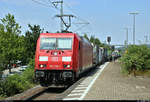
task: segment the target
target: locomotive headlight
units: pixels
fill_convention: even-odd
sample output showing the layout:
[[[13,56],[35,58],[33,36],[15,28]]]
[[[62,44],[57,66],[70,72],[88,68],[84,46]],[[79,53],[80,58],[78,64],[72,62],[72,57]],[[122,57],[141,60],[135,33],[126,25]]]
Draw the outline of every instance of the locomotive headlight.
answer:
[[[44,67],[44,65],[40,65],[40,67]]]
[[[71,56],[66,56],[68,57],[62,57],[62,61],[66,62],[70,62],[71,60]]]
[[[48,56],[39,56],[39,61],[48,61]]]
[[[70,66],[71,65],[67,65],[68,69]]]
[[[70,65],[64,65],[64,68],[70,68]]]
[[[47,67],[46,64],[40,64],[39,67],[42,68]]]
[[[57,55],[57,52],[54,52],[54,55]]]

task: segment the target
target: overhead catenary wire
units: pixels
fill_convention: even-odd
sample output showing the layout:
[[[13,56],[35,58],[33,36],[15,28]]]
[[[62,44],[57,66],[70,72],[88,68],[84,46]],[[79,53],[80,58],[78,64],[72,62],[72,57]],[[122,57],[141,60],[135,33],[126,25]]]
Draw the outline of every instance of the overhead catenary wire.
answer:
[[[38,5],[40,5],[44,7],[48,7],[54,10],[56,10],[49,2],[48,0],[30,0],[32,1]],[[55,20],[54,17],[51,17],[52,21],[54,21]],[[52,26],[48,28],[53,28],[54,26],[49,25]],[[48,26],[48,24],[46,23],[47,28]],[[50,22],[52,23],[54,22]],[[48,20],[49,22],[49,19]],[[56,25],[56,22],[55,23]]]
[[[76,15],[79,15],[69,6],[66,2],[64,3],[70,10],[70,11]],[[78,16],[75,17],[79,20],[85,21],[83,22],[89,23],[89,22],[85,20]]]
[[[40,0],[36,1],[38,0],[31,0],[34,2],[41,5],[46,7],[50,7],[51,6],[44,3],[38,1]]]
[[[75,32],[82,29],[88,25],[89,23],[90,25],[89,21],[86,20],[78,16],[74,17],[80,22],[72,23],[73,24],[77,27],[79,27],[75,30],[73,31]],[[78,15],[66,2],[64,3],[67,8],[73,13],[76,15]],[[81,26],[80,27],[78,26],[80,23]]]
[[[49,2],[45,2],[44,4],[43,0],[42,1],[42,2],[39,0],[31,0],[34,2],[45,7],[53,8],[53,6],[49,4],[47,3]],[[57,10],[59,9],[54,9]],[[51,0],[49,0],[49,1],[50,1]]]
[[[47,3],[41,2],[39,1],[41,0],[31,0],[37,4],[41,5],[45,7],[53,8],[53,6],[52,5],[48,5],[49,1],[51,4],[51,1],[49,0],[48,1]],[[54,19],[54,17],[51,18]],[[43,1],[44,0],[42,0],[42,1]],[[55,8],[55,10],[56,10],[56,9]]]
[[[48,3],[44,3],[43,0],[42,1],[38,0],[31,0],[34,2],[38,4],[46,7],[55,8],[55,10],[60,10],[60,8],[58,8],[56,4],[53,3],[56,3],[51,0],[47,0],[48,2],[52,4],[53,5],[48,5]],[[75,31],[79,30],[86,26],[88,24],[90,24],[88,21],[78,16],[75,16],[75,18],[80,22],[72,23],[75,25],[80,25],[78,24],[83,25],[81,27],[77,26],[75,27],[78,27]],[[65,2],[64,4],[70,11],[76,15],[79,15]]]
[[[51,7],[55,7],[58,11],[59,9],[57,8],[57,4],[56,7],[53,2],[51,0],[47,0],[54,6]]]
[[[75,31],[75,32],[82,29],[88,25],[90,25],[90,29],[92,29],[92,25],[90,21],[88,19],[88,21],[78,16],[76,16],[76,19],[80,21],[81,22],[73,23],[76,27],[78,27]],[[79,15],[72,9],[73,8],[69,6],[68,3],[65,2],[65,6],[68,7],[69,10],[76,15]],[[81,27],[77,26],[80,24],[81,25],[82,23],[82,26]]]
[[[38,4],[46,7],[51,7],[49,5],[39,1],[40,0],[31,0],[34,2]],[[66,7],[67,6],[70,10],[71,12],[77,15],[79,15],[75,12],[74,11],[67,3],[64,3]],[[88,24],[89,22],[85,20],[78,16],[76,16],[76,19],[83,21],[83,23]],[[59,10],[56,6],[58,5],[55,6],[54,5],[52,1],[51,0],[47,0],[54,6],[51,6],[52,7],[54,7],[56,8],[55,9]],[[76,22],[76,24],[77,24],[77,23]],[[81,24],[81,23],[80,22],[80,24]]]

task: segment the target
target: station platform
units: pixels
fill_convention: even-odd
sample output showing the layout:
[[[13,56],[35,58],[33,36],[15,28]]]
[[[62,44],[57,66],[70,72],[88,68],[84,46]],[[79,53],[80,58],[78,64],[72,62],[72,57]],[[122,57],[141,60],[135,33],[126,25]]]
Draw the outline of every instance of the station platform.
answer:
[[[95,82],[87,93],[84,97],[83,100],[150,100],[150,78],[146,77],[136,76],[138,77],[123,75],[121,72],[121,66],[119,61],[118,60],[114,62],[111,62],[106,66],[102,72],[98,77]]]
[[[99,67],[94,73],[89,76],[81,83],[67,96],[62,100],[150,100],[150,78],[146,77],[137,76],[137,77],[122,74],[121,69],[121,65],[119,61],[117,59],[116,61],[108,62],[107,62]]]

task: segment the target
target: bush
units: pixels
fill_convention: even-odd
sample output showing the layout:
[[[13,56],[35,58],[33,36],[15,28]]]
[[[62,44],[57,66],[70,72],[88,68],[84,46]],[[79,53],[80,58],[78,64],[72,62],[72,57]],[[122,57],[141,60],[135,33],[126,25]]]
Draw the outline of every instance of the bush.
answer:
[[[23,72],[22,76],[24,79],[25,80],[26,80],[31,83],[34,83],[34,69],[33,68],[29,68],[27,69]]]
[[[29,81],[30,83],[35,84],[34,79],[34,64],[35,66],[34,62],[35,63],[34,59],[30,59],[29,66],[28,64],[29,68],[28,68],[24,71],[22,75],[24,78],[24,79]]]
[[[149,69],[150,71],[150,59],[147,59],[144,63],[145,69]]]
[[[150,69],[150,48],[146,48],[148,47],[144,45],[136,46],[138,45],[132,45],[128,47],[122,57],[121,60],[123,68],[130,72],[130,71],[137,70],[142,71],[140,70]]]
[[[8,96],[14,95],[15,94],[20,93],[27,89],[31,87],[31,83],[30,85],[29,81],[25,80],[25,78],[17,74],[16,74],[12,76],[9,76],[4,82],[4,86],[3,87],[4,93]]]
[[[5,85],[3,81],[1,81],[0,84],[0,98],[6,97],[6,93],[4,91],[4,87]]]
[[[26,69],[22,74],[22,75],[17,74],[10,76],[8,78],[7,77],[5,81],[1,81],[0,84],[0,97],[8,97],[22,92],[32,87],[36,84],[34,81],[34,59],[32,59],[31,61],[30,59],[29,68]]]
[[[35,58],[31,59],[30,58],[29,67],[29,68],[33,68],[34,70],[35,62]]]

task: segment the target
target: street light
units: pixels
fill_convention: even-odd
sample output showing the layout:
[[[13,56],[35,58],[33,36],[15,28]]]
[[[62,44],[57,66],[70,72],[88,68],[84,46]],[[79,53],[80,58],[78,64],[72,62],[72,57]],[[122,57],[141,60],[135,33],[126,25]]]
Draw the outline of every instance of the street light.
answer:
[[[133,43],[135,46],[135,16],[139,14],[140,13],[134,12],[128,14],[134,15],[133,16]]]
[[[126,31],[126,46],[128,46],[128,28],[124,28]]]

